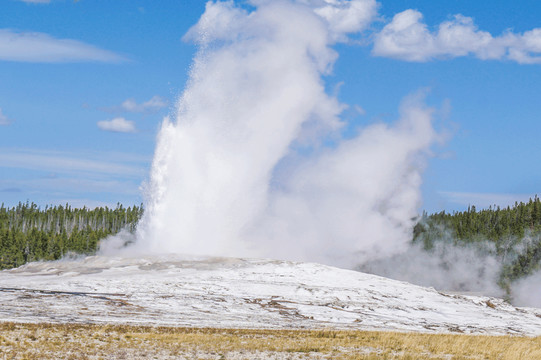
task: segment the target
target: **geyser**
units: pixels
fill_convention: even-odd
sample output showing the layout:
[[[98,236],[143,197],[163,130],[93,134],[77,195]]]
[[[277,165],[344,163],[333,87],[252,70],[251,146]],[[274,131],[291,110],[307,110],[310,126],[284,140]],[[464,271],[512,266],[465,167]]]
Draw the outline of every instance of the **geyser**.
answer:
[[[329,74],[337,55],[331,45],[348,41],[347,35],[364,30],[376,15],[377,3],[372,0],[318,0],[276,1],[254,0],[244,7],[230,2],[209,2],[200,20],[184,37],[199,46],[186,88],[178,102],[175,118],[165,119],[159,134],[147,192],[146,210],[137,232],[134,250],[156,253],[176,253],[229,256],[252,256],[314,261],[343,266],[352,266],[360,262],[401,251],[409,245],[413,222],[420,204],[420,187],[424,156],[437,137],[431,123],[432,110],[423,105],[423,95],[419,94],[406,98],[401,106],[401,117],[392,125],[378,123],[344,135],[344,122],[339,116],[346,106],[326,92],[322,76]]]

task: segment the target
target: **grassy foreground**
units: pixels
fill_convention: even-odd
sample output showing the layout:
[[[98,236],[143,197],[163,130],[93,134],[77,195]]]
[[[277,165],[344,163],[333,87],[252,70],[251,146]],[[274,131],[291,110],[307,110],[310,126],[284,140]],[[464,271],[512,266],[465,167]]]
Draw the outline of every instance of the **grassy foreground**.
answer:
[[[481,336],[440,334],[422,334],[366,331],[300,330],[257,330],[145,327],[140,326],[28,324],[0,323],[0,359],[230,359],[512,359],[541,359],[541,337]]]

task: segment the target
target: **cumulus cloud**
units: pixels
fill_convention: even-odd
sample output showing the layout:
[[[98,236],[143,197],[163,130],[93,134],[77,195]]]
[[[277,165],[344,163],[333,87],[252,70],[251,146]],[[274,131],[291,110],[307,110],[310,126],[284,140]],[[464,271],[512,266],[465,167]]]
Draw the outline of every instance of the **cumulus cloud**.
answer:
[[[395,15],[390,23],[385,26],[375,37],[372,53],[376,56],[388,57],[408,61],[423,62],[439,58],[450,58],[471,55],[483,60],[511,60],[523,64],[541,63],[541,27],[520,34],[508,32],[496,37],[485,31],[479,30],[471,17],[456,15],[450,20],[441,23],[436,31],[431,31],[422,21],[423,15],[418,11],[410,9]]]
[[[136,128],[134,122],[121,117],[118,117],[111,120],[98,121],[97,126],[102,130],[106,131],[119,132],[128,133],[132,133],[136,132]]]
[[[0,109],[0,125],[6,125],[10,124],[10,120],[8,119],[6,115],[4,115],[1,108]]]
[[[145,102],[139,104],[133,99],[128,99],[124,101],[121,105],[121,109],[128,112],[146,113],[147,112],[155,112],[167,106],[168,102],[164,99],[157,95],[155,95],[149,100]]]
[[[346,34],[358,32],[364,30],[373,22],[377,15],[378,3],[374,0],[353,0],[349,1],[337,0],[327,0],[323,1],[309,1],[312,3],[323,3],[313,11],[319,15],[329,23],[329,30],[332,37],[336,40],[342,41],[346,39]]]
[[[76,40],[68,39],[58,39],[44,33],[30,32],[18,32],[7,29],[0,29],[0,60],[9,61],[51,63],[76,62],[85,62],[89,61],[98,62],[119,62],[127,60],[123,57],[113,52],[96,47]]]

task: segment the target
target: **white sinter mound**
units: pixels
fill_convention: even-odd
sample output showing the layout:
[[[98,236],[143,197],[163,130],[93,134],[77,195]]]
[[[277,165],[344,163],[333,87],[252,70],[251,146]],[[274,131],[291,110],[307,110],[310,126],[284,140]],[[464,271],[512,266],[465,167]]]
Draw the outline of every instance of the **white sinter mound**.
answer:
[[[19,268],[0,272],[0,319],[4,321],[29,322],[133,324],[200,327],[261,328],[285,329],[298,328],[376,329],[427,332],[448,332],[541,335],[541,309],[515,308],[499,299],[484,297],[449,295],[435,290],[368,274],[316,264],[252,259],[187,257],[121,258],[96,256],[83,259],[29,264]]]

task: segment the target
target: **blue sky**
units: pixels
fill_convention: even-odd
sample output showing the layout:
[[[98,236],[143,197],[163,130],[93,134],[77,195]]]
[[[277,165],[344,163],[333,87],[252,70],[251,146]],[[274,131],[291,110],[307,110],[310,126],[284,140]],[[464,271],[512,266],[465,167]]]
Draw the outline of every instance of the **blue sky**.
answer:
[[[68,202],[76,206],[115,205],[118,201],[128,206],[143,201],[139,187],[148,176],[158,128],[164,116],[174,113],[174,103],[184,87],[196,47],[180,39],[204,11],[205,1],[95,0],[4,0],[0,5],[0,201],[10,206],[27,199],[42,205]],[[424,206],[428,211],[461,210],[472,204],[482,207],[494,203],[502,205],[526,199],[540,192],[541,177],[539,135],[541,131],[541,60],[541,29],[541,4],[537,1],[454,1],[450,2],[381,0],[369,30],[347,43],[335,46],[340,55],[332,73],[325,78],[330,92],[339,87],[338,98],[346,104],[361,106],[363,114],[347,109],[343,115],[354,124],[364,125],[380,121],[391,122],[397,118],[397,109],[403,97],[422,88],[430,88],[428,103],[438,109],[437,127],[448,133],[446,142],[434,148],[425,175],[423,188]],[[455,32],[443,34],[441,23],[451,24]]]

